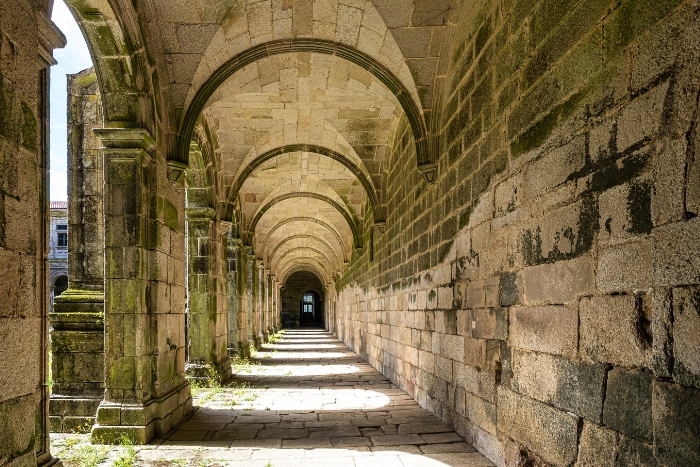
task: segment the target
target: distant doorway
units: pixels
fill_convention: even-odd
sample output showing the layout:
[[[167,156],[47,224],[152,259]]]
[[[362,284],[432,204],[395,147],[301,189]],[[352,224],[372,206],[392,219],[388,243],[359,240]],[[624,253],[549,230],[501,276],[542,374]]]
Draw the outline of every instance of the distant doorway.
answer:
[[[323,326],[323,321],[322,312],[321,308],[322,304],[317,293],[313,291],[306,291],[302,297],[300,308],[300,322],[301,326]]]

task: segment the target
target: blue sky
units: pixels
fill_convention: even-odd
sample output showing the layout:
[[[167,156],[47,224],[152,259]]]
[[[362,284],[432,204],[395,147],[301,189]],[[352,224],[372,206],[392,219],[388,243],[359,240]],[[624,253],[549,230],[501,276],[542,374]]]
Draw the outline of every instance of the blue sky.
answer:
[[[54,57],[58,63],[51,70],[50,107],[50,200],[55,201],[67,200],[67,138],[66,107],[67,103],[66,75],[76,73],[92,66],[91,58],[84,39],[81,32],[63,0],[55,0],[52,19],[67,38],[66,48],[54,50]]]

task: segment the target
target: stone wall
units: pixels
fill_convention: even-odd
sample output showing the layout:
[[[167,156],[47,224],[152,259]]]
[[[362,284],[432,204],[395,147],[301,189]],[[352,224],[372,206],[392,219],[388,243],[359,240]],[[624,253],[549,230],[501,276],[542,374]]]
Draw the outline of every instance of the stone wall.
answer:
[[[0,434],[0,462],[15,466],[24,465],[43,465],[52,462],[48,447],[48,401],[46,348],[48,344],[48,265],[46,258],[48,251],[48,105],[49,67],[53,63],[52,49],[65,45],[65,39],[49,20],[43,3],[24,0],[7,0],[0,3],[0,268],[2,272],[0,288]]]
[[[455,428],[497,465],[691,465],[700,464],[700,222],[700,166],[696,152],[700,144],[698,111],[700,53],[697,42],[700,17],[697,1],[521,0],[468,2],[453,33],[442,103],[433,116],[442,122],[439,176],[434,184],[425,183],[416,169],[414,151],[406,121],[396,130],[386,181],[387,209],[386,234],[373,233],[373,252],[365,250],[337,282],[336,328],[338,336],[403,389]],[[369,238],[371,225],[365,224],[365,239]]]
[[[309,291],[315,291],[320,297],[316,306],[321,308],[324,301],[324,290],[320,281],[316,275],[310,272],[301,271],[292,274],[287,280],[281,293],[282,313],[282,327],[289,329],[300,328],[300,306],[304,294]],[[321,310],[317,309],[317,313]]]

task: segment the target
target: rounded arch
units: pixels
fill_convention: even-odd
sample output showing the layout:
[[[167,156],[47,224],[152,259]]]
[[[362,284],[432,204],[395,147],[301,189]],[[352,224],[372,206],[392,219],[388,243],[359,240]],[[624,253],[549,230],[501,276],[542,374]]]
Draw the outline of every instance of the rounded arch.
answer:
[[[413,131],[415,145],[419,165],[432,161],[428,151],[426,124],[421,110],[405,86],[389,69],[372,57],[350,46],[329,40],[302,38],[293,38],[261,43],[238,54],[219,67],[204,83],[198,90],[188,107],[181,125],[176,149],[172,159],[179,163],[188,164],[188,144],[198,118],[212,95],[228,78],[241,69],[263,58],[275,55],[300,52],[334,55],[361,66],[374,76],[394,94],[405,113]]]
[[[148,98],[150,78],[145,66],[146,59],[134,55],[144,53],[144,43],[136,12],[130,3],[118,0],[66,0],[66,4],[77,23],[86,41],[98,80],[105,121],[116,122],[126,126],[143,125],[154,135],[155,96]],[[142,106],[143,100],[151,100],[148,106]]]
[[[54,297],[58,296],[67,290],[68,286],[68,278],[66,274],[61,274],[52,281],[53,293]]]
[[[330,282],[330,276],[323,273],[323,268],[319,268],[318,265],[313,264],[309,262],[303,263],[297,263],[290,266],[279,275],[282,279],[280,283],[281,283],[283,288],[285,286],[290,276],[296,272],[303,271],[311,272],[317,276],[322,285]]]
[[[220,184],[218,176],[220,165],[216,148],[216,140],[215,135],[210,130],[206,119],[202,115],[194,129],[190,146],[190,155],[193,150],[200,156],[194,162],[190,162],[187,172],[189,187],[198,189],[200,191],[196,200],[199,205],[206,205],[216,210]]]
[[[266,245],[270,237],[276,230],[289,223],[296,222],[311,222],[321,226],[331,232],[341,246],[343,258],[347,258],[347,252],[341,236],[337,230],[331,225],[319,219],[311,217],[294,217],[292,218],[285,219],[274,225],[268,232],[263,240],[262,245]]]
[[[251,222],[250,228],[248,230],[251,236],[254,234],[257,224],[265,213],[273,206],[283,201],[296,198],[310,198],[319,200],[330,205],[340,213],[344,217],[350,228],[353,236],[354,248],[362,248],[361,237],[358,226],[350,213],[336,201],[324,195],[313,192],[291,192],[279,196],[269,201],[258,210]]]
[[[282,254],[271,266],[271,270],[277,270],[277,268],[285,257],[291,253],[296,252],[301,250],[311,252],[317,253],[328,261],[328,265],[331,270],[333,269],[333,263],[327,255],[323,252],[315,248],[307,246],[302,246],[291,248]],[[296,259],[311,259],[311,257],[304,256],[295,258],[290,259],[290,261],[294,261]]]
[[[319,242],[329,249],[333,253],[335,261],[332,263],[339,263],[340,261],[337,253],[333,247],[321,237],[305,234],[299,234],[287,237],[276,245],[272,251],[267,257],[268,261],[271,261],[277,251],[287,242],[299,239],[307,239]]]
[[[231,208],[233,205],[233,200],[239,196],[239,191],[248,177],[259,167],[267,161],[280,155],[295,152],[308,152],[318,154],[329,158],[338,162],[350,170],[362,185],[368,197],[373,213],[375,222],[384,222],[384,210],[380,203],[376,188],[372,182],[362,169],[362,168],[342,154],[332,149],[322,146],[311,144],[290,144],[270,150],[258,156],[249,163],[237,176],[230,188],[228,198],[229,199],[227,216],[232,215]]]
[[[189,158],[190,162],[187,172],[188,182],[186,188],[186,200],[188,206],[211,207],[211,186],[207,172],[202,148],[197,139],[194,137],[190,144]]]

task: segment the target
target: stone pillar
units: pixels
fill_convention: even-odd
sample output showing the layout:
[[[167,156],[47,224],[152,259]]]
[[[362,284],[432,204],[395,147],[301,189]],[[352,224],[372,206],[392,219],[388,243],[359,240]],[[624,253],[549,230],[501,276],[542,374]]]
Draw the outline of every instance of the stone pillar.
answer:
[[[155,143],[147,131],[140,129],[101,129],[94,132],[102,139],[105,181],[104,198],[105,232],[105,393],[97,412],[97,423],[92,430],[93,442],[117,442],[122,434],[128,435],[138,444],[146,443],[155,436],[162,436],[191,411],[192,403],[189,385],[184,375],[184,316],[185,302],[184,187],[168,180],[168,169],[163,159],[155,157]]]
[[[226,246],[227,254],[227,320],[228,324],[227,333],[227,345],[229,357],[242,356],[244,351],[239,346],[240,340],[239,335],[238,316],[240,308],[238,294],[238,255],[241,245],[240,239],[236,238],[228,237]]]
[[[273,333],[278,333],[279,329],[278,324],[276,318],[276,311],[275,288],[275,276],[270,273],[269,280],[269,285],[270,307],[270,321]]]
[[[260,326],[258,320],[258,314],[260,310],[260,298],[258,284],[260,280],[259,272],[257,266],[257,262],[251,248],[248,254],[248,270],[250,274],[250,278],[248,280],[248,286],[250,297],[248,301],[250,304],[250,311],[248,315],[250,319],[248,338],[252,346],[256,349],[260,348]]]
[[[258,265],[258,300],[259,304],[258,321],[258,334],[261,344],[268,341],[269,333],[267,323],[267,304],[266,285],[267,279],[266,270],[263,263],[261,261]]]
[[[193,377],[206,379],[215,376],[221,383],[230,377],[231,371],[226,332],[227,323],[226,297],[222,294],[225,289],[226,273],[224,269],[224,247],[221,232],[224,224],[217,220],[215,211],[211,208],[189,207],[186,209],[188,288],[188,349],[187,374]]]
[[[275,333],[275,328],[274,324],[272,320],[272,277],[269,269],[265,269],[265,328],[267,331],[268,337]]]
[[[252,311],[251,295],[249,285],[249,280],[251,276],[249,269],[248,253],[249,247],[239,247],[237,254],[237,289],[236,289],[238,305],[237,321],[238,327],[238,346],[242,358],[246,358],[250,357],[251,352],[251,340],[250,335],[251,329],[250,322],[251,309]]]
[[[104,230],[102,194],[103,190],[103,171],[99,140],[92,131],[103,126],[101,101],[94,70],[90,69],[68,77],[68,218],[69,228],[68,254],[69,288],[60,296],[55,298],[53,309],[50,315],[53,386],[50,403],[50,418],[51,432],[89,432],[104,391]]]

